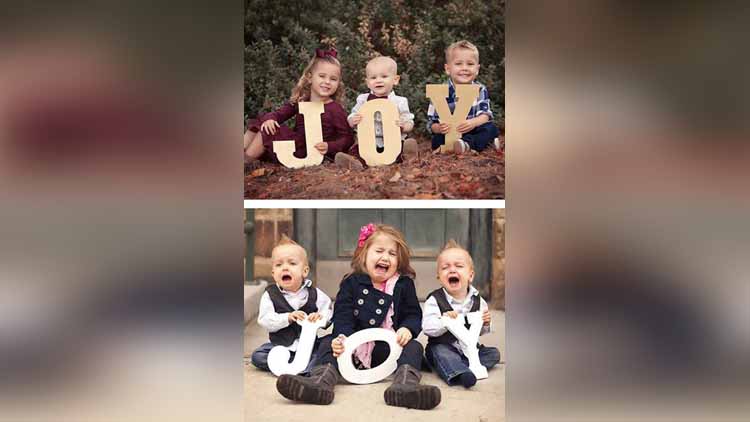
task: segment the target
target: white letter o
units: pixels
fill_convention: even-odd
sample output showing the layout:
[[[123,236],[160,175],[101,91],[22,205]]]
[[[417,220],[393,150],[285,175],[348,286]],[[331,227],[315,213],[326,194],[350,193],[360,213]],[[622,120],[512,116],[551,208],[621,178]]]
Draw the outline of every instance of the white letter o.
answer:
[[[397,361],[401,354],[403,349],[397,342],[397,338],[394,331],[381,328],[372,328],[359,331],[346,338],[344,342],[344,353],[337,358],[338,362],[339,371],[343,378],[354,384],[370,384],[381,380],[387,377],[397,369]],[[386,341],[391,349],[388,358],[381,364],[374,368],[362,370],[358,370],[353,366],[351,355],[358,346],[371,341]]]

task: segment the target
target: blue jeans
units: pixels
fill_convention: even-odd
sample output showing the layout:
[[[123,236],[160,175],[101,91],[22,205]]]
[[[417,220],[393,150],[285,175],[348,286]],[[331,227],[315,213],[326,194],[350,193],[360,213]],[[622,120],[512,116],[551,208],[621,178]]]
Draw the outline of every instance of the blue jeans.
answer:
[[[260,346],[252,353],[251,360],[252,364],[263,371],[270,371],[268,364],[268,356],[272,348],[277,346],[269,342]],[[317,360],[317,350],[321,339],[317,338],[314,344],[310,360],[304,371],[299,374],[304,375],[309,374],[311,368],[313,367]],[[290,362],[295,358],[295,352],[290,352]]]
[[[454,385],[458,382],[458,378],[462,373],[470,372],[468,358],[459,350],[448,344],[428,344],[425,351],[426,360],[432,369],[449,385]],[[499,363],[500,359],[500,353],[498,349],[494,347],[481,346],[479,349],[479,357],[480,363],[488,369]]]
[[[499,136],[499,130],[495,124],[490,121],[475,128],[471,131],[463,134],[459,134],[459,137],[469,144],[472,150],[480,151],[484,150],[495,138]],[[433,150],[439,147],[445,143],[445,135],[441,134],[432,134],[432,148]]]

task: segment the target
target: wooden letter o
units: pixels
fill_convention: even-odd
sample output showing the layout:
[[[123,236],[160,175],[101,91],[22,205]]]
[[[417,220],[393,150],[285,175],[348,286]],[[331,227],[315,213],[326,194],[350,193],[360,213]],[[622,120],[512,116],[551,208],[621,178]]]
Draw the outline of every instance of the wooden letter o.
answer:
[[[370,384],[381,380],[385,378],[395,371],[397,367],[397,361],[401,354],[403,349],[397,342],[396,333],[393,331],[381,328],[371,328],[359,331],[346,338],[344,342],[344,352],[337,358],[338,362],[339,371],[343,378],[354,384]],[[386,341],[390,347],[390,352],[388,358],[381,364],[374,368],[362,370],[357,370],[353,365],[351,355],[358,346],[371,341]]]
[[[359,153],[368,166],[374,166],[387,165],[395,162],[401,151],[401,135],[400,130],[396,122],[399,118],[398,108],[390,101],[386,99],[376,99],[365,103],[360,109],[359,112],[363,117],[357,129],[358,133]],[[378,153],[376,149],[375,124],[375,112],[381,112],[383,131],[384,145],[384,149],[382,153]]]

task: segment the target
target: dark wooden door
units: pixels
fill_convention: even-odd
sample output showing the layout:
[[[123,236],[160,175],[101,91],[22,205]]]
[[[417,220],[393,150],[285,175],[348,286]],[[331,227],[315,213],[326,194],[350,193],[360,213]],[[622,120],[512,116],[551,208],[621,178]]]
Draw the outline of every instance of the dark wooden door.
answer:
[[[475,286],[489,299],[491,248],[491,210],[441,209],[324,209],[314,210],[296,209],[294,215],[295,237],[309,252],[312,268],[312,273],[318,286],[333,297],[343,276],[350,271],[350,263],[358,237],[360,227],[368,223],[383,223],[391,225],[402,231],[413,253],[411,262],[418,275],[415,280],[418,296],[423,300],[429,292],[439,286],[436,276],[436,257],[447,240],[454,239],[469,250],[475,262]]]

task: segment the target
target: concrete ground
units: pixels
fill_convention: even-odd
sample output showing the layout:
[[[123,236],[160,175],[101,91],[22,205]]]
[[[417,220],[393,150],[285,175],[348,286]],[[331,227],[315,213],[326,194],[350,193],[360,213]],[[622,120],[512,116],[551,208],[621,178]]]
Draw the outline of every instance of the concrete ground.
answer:
[[[368,421],[406,421],[429,418],[430,422],[498,422],[505,421],[505,314],[501,311],[493,311],[493,332],[481,337],[481,343],[500,348],[502,363],[489,370],[489,378],[479,381],[469,391],[460,386],[450,387],[433,373],[423,372],[423,383],[437,386],[441,389],[442,401],[434,410],[425,411],[386,406],[382,394],[390,384],[390,377],[378,383],[367,385],[337,385],[334,402],[327,406],[311,405],[291,402],[280,395],[275,388],[276,377],[272,373],[260,371],[251,364],[249,357],[252,351],[268,339],[267,334],[253,319],[245,326],[245,357],[244,361],[245,421],[303,422]],[[427,339],[423,334],[417,339],[424,345]]]

